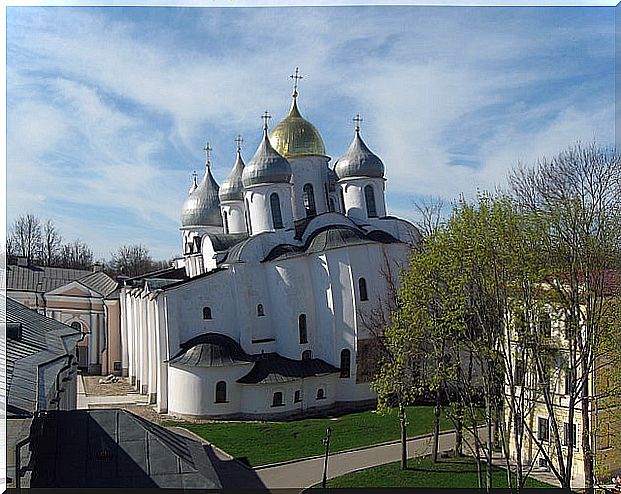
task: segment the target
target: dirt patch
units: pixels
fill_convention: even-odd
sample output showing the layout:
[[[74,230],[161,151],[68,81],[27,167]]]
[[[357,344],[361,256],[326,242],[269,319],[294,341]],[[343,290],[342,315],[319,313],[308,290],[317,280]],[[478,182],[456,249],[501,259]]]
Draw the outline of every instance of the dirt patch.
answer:
[[[127,410],[145,419],[155,423],[161,425],[164,417],[159,415],[152,406],[146,405],[122,404],[91,404],[88,409],[116,408]]]
[[[102,396],[121,396],[136,392],[129,383],[128,378],[125,377],[119,378],[119,382],[106,384],[100,384],[99,380],[104,378],[104,376],[83,376],[83,380],[85,391],[87,395]]]

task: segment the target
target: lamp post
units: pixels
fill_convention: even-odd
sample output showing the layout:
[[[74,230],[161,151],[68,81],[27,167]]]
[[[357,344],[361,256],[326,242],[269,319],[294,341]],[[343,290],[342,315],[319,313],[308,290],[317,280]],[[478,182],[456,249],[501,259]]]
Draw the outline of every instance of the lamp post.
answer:
[[[330,426],[326,430],[326,437],[322,440],[325,447],[325,454],[323,471],[322,488],[326,489],[327,477],[327,471],[329,452],[331,433],[332,432]]]

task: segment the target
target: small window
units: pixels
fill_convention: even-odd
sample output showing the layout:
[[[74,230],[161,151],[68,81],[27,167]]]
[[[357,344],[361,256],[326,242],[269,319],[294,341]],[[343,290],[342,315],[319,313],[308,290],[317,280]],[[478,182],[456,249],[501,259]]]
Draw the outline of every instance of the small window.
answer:
[[[306,214],[306,217],[311,217],[316,215],[316,207],[313,187],[311,183],[306,183],[303,188],[303,202]]]
[[[568,369],[565,371],[564,380],[564,394],[569,396],[572,392],[573,385],[572,384],[572,378],[571,371],[572,370]]]
[[[539,329],[541,337],[547,338],[551,338],[552,334],[552,325],[550,315],[544,312],[540,315],[539,320]]]
[[[273,400],[272,405],[273,407],[282,406],[284,405],[283,398],[283,393],[281,392],[275,392],[273,395]]]
[[[359,296],[361,301],[368,301],[368,295],[366,279],[361,277],[358,281],[359,289]]]
[[[297,403],[301,402],[301,392],[300,390],[296,390],[294,396],[294,402]]]
[[[272,193],[270,197],[270,204],[272,216],[273,228],[276,229],[282,229],[283,225],[281,209],[280,204],[279,197],[277,193]]]
[[[203,307],[203,319],[212,319],[212,315],[211,308],[206,306],[207,307]]]
[[[522,361],[518,361],[515,365],[514,381],[514,385],[519,386],[523,386],[524,382],[524,379],[525,375],[523,363]]]
[[[549,442],[549,420],[546,418],[539,417],[538,420],[537,436],[539,441],[544,442]]]
[[[226,382],[224,381],[219,381],[216,385],[215,398],[215,402],[218,403],[224,403],[227,401],[226,392]]]
[[[334,200],[331,196],[329,199],[328,206],[329,204],[329,212],[335,212],[336,209]]]
[[[246,224],[247,230],[250,235],[252,235],[252,228],[250,211],[250,207],[248,199],[247,198],[245,202],[246,206],[246,210],[244,211],[244,215],[246,220]]]
[[[570,430],[569,423],[563,423],[563,446],[569,446],[570,438],[571,440],[573,448],[577,448],[577,429],[576,424],[572,424],[571,433],[571,437],[570,436]]]
[[[322,400],[326,398],[324,389],[322,388],[317,389],[316,400]]]
[[[307,326],[307,321],[306,314],[300,314],[299,319],[299,342],[300,344],[304,344],[308,343]]]
[[[312,358],[312,354],[310,350],[305,350],[302,354],[302,360],[309,360]]]
[[[264,316],[264,309],[262,304],[258,304],[257,307],[257,316]]]
[[[339,197],[341,209],[342,214],[346,214],[345,203],[344,195],[343,190],[342,188],[339,188]]]
[[[377,211],[374,191],[372,185],[367,185],[364,189],[365,200],[366,204],[367,214],[368,218],[378,217]]]
[[[71,323],[71,328],[79,330],[82,330],[82,326],[80,322],[76,321],[75,321]]]
[[[340,378],[350,378],[350,373],[351,353],[349,349],[342,349],[340,356]]]

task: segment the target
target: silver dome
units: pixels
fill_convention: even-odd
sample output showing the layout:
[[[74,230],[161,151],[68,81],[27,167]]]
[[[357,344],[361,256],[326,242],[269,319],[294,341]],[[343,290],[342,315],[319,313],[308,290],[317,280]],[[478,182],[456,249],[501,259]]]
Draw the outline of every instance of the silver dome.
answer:
[[[356,129],[354,139],[345,154],[337,160],[334,170],[339,179],[351,177],[360,177],[383,178],[384,174],[384,165],[380,158],[371,152],[361,138],[359,129]]]
[[[239,201],[243,200],[243,195],[244,189],[242,181],[242,176],[245,166],[242,158],[240,149],[238,147],[236,161],[229,175],[223,182],[220,188],[219,195],[220,201]]]
[[[182,208],[181,217],[181,222],[183,227],[196,226],[217,226],[221,227],[223,224],[220,209],[219,199],[218,195],[219,187],[212,175],[210,166],[208,163],[203,179],[185,201]]]
[[[289,183],[292,175],[292,170],[290,164],[287,159],[280,155],[272,146],[268,138],[267,127],[265,126],[264,131],[263,139],[253,157],[243,170],[242,179],[243,186],[247,187],[255,185],[271,183]]]

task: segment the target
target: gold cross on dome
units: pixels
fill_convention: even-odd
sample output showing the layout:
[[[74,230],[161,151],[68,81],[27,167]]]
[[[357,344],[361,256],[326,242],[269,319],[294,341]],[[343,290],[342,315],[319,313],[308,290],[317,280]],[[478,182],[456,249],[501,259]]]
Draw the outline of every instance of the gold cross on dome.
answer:
[[[298,91],[297,93],[298,83],[299,80],[303,79],[303,76],[299,75],[299,67],[296,67],[295,72],[295,73],[289,76],[290,78],[294,80],[294,90],[293,95],[297,97]]]

